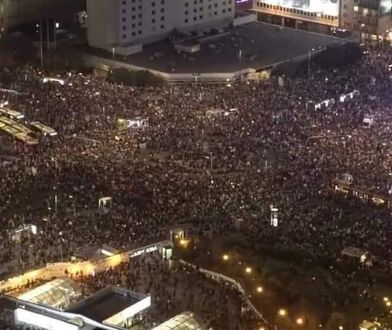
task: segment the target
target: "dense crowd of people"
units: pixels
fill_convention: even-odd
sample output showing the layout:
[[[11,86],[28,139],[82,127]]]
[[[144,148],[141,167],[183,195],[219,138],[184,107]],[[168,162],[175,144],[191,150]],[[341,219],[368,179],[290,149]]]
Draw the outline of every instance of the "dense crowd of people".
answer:
[[[78,278],[83,296],[88,296],[109,285],[116,286],[151,295],[152,301],[151,308],[144,314],[140,320],[135,322],[148,329],[152,328],[174,316],[186,311],[195,312],[201,323],[209,328],[218,329],[236,329],[241,322],[241,307],[242,299],[239,292],[226,285],[219,285],[209,280],[195,269],[174,261],[169,263],[163,261],[160,253],[153,253],[148,255],[132,259],[128,262],[93,276],[83,276]]]
[[[48,74],[28,66],[5,70],[12,73],[13,81],[11,88],[23,92],[19,94],[0,92],[0,101],[9,101],[9,107],[23,113],[27,122],[38,120],[56,129],[58,137],[43,137],[38,146],[27,146],[1,135],[2,154],[11,154],[18,159],[2,156],[0,186],[1,247],[0,251],[1,273],[3,277],[18,270],[69,257],[85,247],[106,244],[122,250],[134,244],[168,236],[169,228],[188,224],[199,235],[224,234],[233,230],[238,219],[244,219],[242,228],[249,239],[271,249],[299,253],[312,261],[335,260],[345,246],[353,246],[371,252],[385,271],[391,271],[390,258],[392,244],[388,237],[391,228],[390,213],[386,207],[370,207],[348,197],[345,201],[331,193],[331,181],[347,173],[353,177],[355,184],[367,190],[387,196],[392,186],[390,143],[390,90],[392,82],[389,70],[392,54],[389,49],[367,51],[362,60],[348,67],[332,70],[314,69],[310,77],[283,78],[283,87],[274,76],[267,81],[225,85],[167,85],[155,88],[138,88],[113,84],[99,78],[73,73],[64,76],[64,85],[43,82],[43,77]],[[20,243],[10,239],[10,232],[25,223],[37,224],[38,235],[23,235]],[[121,133],[116,124],[117,119],[134,119],[138,117],[148,119],[148,127],[131,127]],[[113,198],[109,212],[99,212],[98,199],[106,196]],[[278,227],[270,225],[271,205],[278,208]],[[336,99],[335,104],[315,110],[315,105],[324,99]],[[361,94],[339,103],[339,96],[357,90]],[[363,128],[363,117],[372,115],[375,121],[371,127]],[[207,109],[227,110],[208,116]]]

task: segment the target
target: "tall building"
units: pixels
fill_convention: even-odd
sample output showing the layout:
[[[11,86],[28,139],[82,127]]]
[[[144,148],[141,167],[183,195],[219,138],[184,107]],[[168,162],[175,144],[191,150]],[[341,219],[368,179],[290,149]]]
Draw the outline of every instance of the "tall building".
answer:
[[[313,32],[324,33],[336,33],[340,34],[345,32],[350,33],[362,41],[367,40],[378,40],[387,39],[389,31],[392,27],[392,16],[391,12],[392,4],[392,0],[253,0],[252,10],[257,13],[260,20]]]
[[[366,0],[346,1],[344,0],[341,13],[341,28],[351,31],[357,35],[361,41],[372,40],[374,41],[379,40],[392,40],[392,31],[388,31],[392,29],[392,11],[391,13],[392,4],[392,0]]]
[[[88,41],[90,46],[108,50],[121,47],[146,44],[163,39],[175,30],[187,32],[209,28],[226,26],[232,23],[234,16],[234,0],[87,0],[88,28]]]
[[[84,0],[0,0],[0,32],[4,32],[6,30],[11,29],[25,23],[29,23],[42,18],[54,18],[59,21],[69,20],[72,19],[74,13],[84,9]]]

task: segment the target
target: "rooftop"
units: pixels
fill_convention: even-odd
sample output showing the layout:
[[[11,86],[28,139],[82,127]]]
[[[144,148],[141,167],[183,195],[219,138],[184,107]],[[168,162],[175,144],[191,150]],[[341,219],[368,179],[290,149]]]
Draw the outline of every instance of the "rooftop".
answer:
[[[18,299],[42,305],[50,306],[56,308],[68,308],[72,302],[74,298],[78,297],[78,292],[76,283],[69,279],[56,279],[41,285],[31,290],[19,295]]]
[[[159,325],[153,329],[151,330],[187,330],[191,329],[196,330],[202,330],[207,329],[200,324],[202,323],[198,321],[194,314],[188,311],[177,315],[174,317]]]
[[[177,53],[171,43],[165,40],[144,46],[143,52],[128,57],[125,61],[130,64],[163,72],[172,73],[227,73],[239,71],[248,68],[261,69],[276,63],[307,54],[312,49],[316,49],[331,44],[344,42],[344,39],[286,28],[282,28],[261,22],[254,22],[232,28],[228,32],[209,40],[201,41],[201,51],[191,54]],[[111,54],[97,50],[89,50],[94,54],[110,58]]]
[[[135,304],[145,297],[141,295],[124,289],[108,287],[101,290],[91,296],[72,306],[68,311],[72,313],[80,314],[98,322],[104,321],[127,308]]]

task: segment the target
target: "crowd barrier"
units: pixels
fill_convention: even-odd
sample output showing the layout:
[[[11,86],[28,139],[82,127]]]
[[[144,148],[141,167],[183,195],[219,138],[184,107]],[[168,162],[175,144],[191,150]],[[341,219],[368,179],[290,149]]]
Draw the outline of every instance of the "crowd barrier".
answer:
[[[232,286],[239,292],[240,292],[245,303],[254,314],[261,320],[267,324],[270,324],[264,317],[257,309],[251,301],[246,294],[246,292],[242,286],[239,282],[232,278],[217,272],[198,267],[184,260],[180,260],[180,263],[190,268],[197,270],[208,278],[219,283],[226,283]]]
[[[5,280],[0,282],[0,292],[5,293],[10,292],[33,281],[42,280],[50,280],[54,278],[67,277],[76,277],[80,275],[91,275],[102,272],[111,267],[115,267],[120,264],[128,261],[134,257],[159,250],[160,251],[164,247],[173,245],[171,241],[166,240],[140,247],[111,256],[94,261],[67,262],[49,263],[44,267],[39,269],[29,271],[20,275],[14,276]]]

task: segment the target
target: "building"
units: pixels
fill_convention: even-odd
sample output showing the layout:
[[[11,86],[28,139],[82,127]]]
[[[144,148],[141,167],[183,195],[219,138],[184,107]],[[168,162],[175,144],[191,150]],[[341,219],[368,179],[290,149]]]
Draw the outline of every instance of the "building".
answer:
[[[143,45],[164,39],[171,33],[176,31],[185,32],[192,32],[215,28],[219,28],[230,25],[234,18],[234,0],[87,0],[87,12],[88,16],[87,25],[87,34],[89,46],[128,55],[141,51]]]
[[[6,296],[0,296],[0,320],[11,326],[18,328],[23,325],[43,329],[82,330],[99,329],[116,330],[129,328],[137,318],[141,316],[143,312],[150,307],[152,297],[117,287],[107,287],[84,299],[76,303],[68,303],[74,300],[77,289],[71,280],[56,279],[25,293],[17,298]]]
[[[53,18],[61,22],[69,20],[72,20],[74,13],[83,9],[84,7],[84,0],[20,0],[16,1],[12,0],[0,0],[0,33],[16,27],[22,24],[28,23],[45,18]]]
[[[235,0],[236,8],[236,10],[248,10],[252,8],[252,0]]]
[[[259,19],[272,23],[314,32],[327,33],[332,28],[339,28],[339,0],[291,0],[287,1],[275,0],[253,0],[253,4],[252,8],[258,15]]]
[[[182,329],[203,330],[208,329],[204,325],[202,321],[198,320],[197,316],[190,312],[184,312],[182,313],[177,315],[161,324],[151,330],[173,330],[178,329],[178,330]]]
[[[8,296],[0,296],[0,327],[10,329],[34,329],[51,330],[55,329],[68,330],[123,330],[130,329],[140,322],[143,318],[143,314],[151,306],[151,297],[117,287],[107,287],[66,309],[59,309],[47,304],[45,299],[41,302],[25,300]],[[197,317],[194,313],[188,311],[182,313],[155,327],[151,330],[180,330],[185,329],[206,330],[207,328],[202,320]],[[56,286],[52,291],[52,295],[57,293],[61,301],[69,292],[61,293],[58,288],[58,283],[50,283]],[[36,289],[44,290],[40,286]],[[34,292],[31,296],[35,296]],[[50,301],[52,304],[52,297]]]
[[[391,0],[290,0],[286,1],[280,0],[253,0],[252,10],[257,13],[259,19],[267,22],[318,33],[335,34],[339,36],[353,35],[359,41],[389,39],[389,33],[392,27],[392,16],[391,12],[392,4]]]
[[[390,0],[353,0],[349,1],[344,1],[343,4],[341,14],[341,28],[351,31],[357,36],[359,41],[363,41],[392,40],[391,27],[392,29],[392,11],[391,13],[392,3]]]
[[[77,288],[76,283],[69,279],[55,279],[37,287],[18,296],[18,300],[25,301],[37,304],[51,307],[63,310],[69,308],[71,305],[80,295]]]

